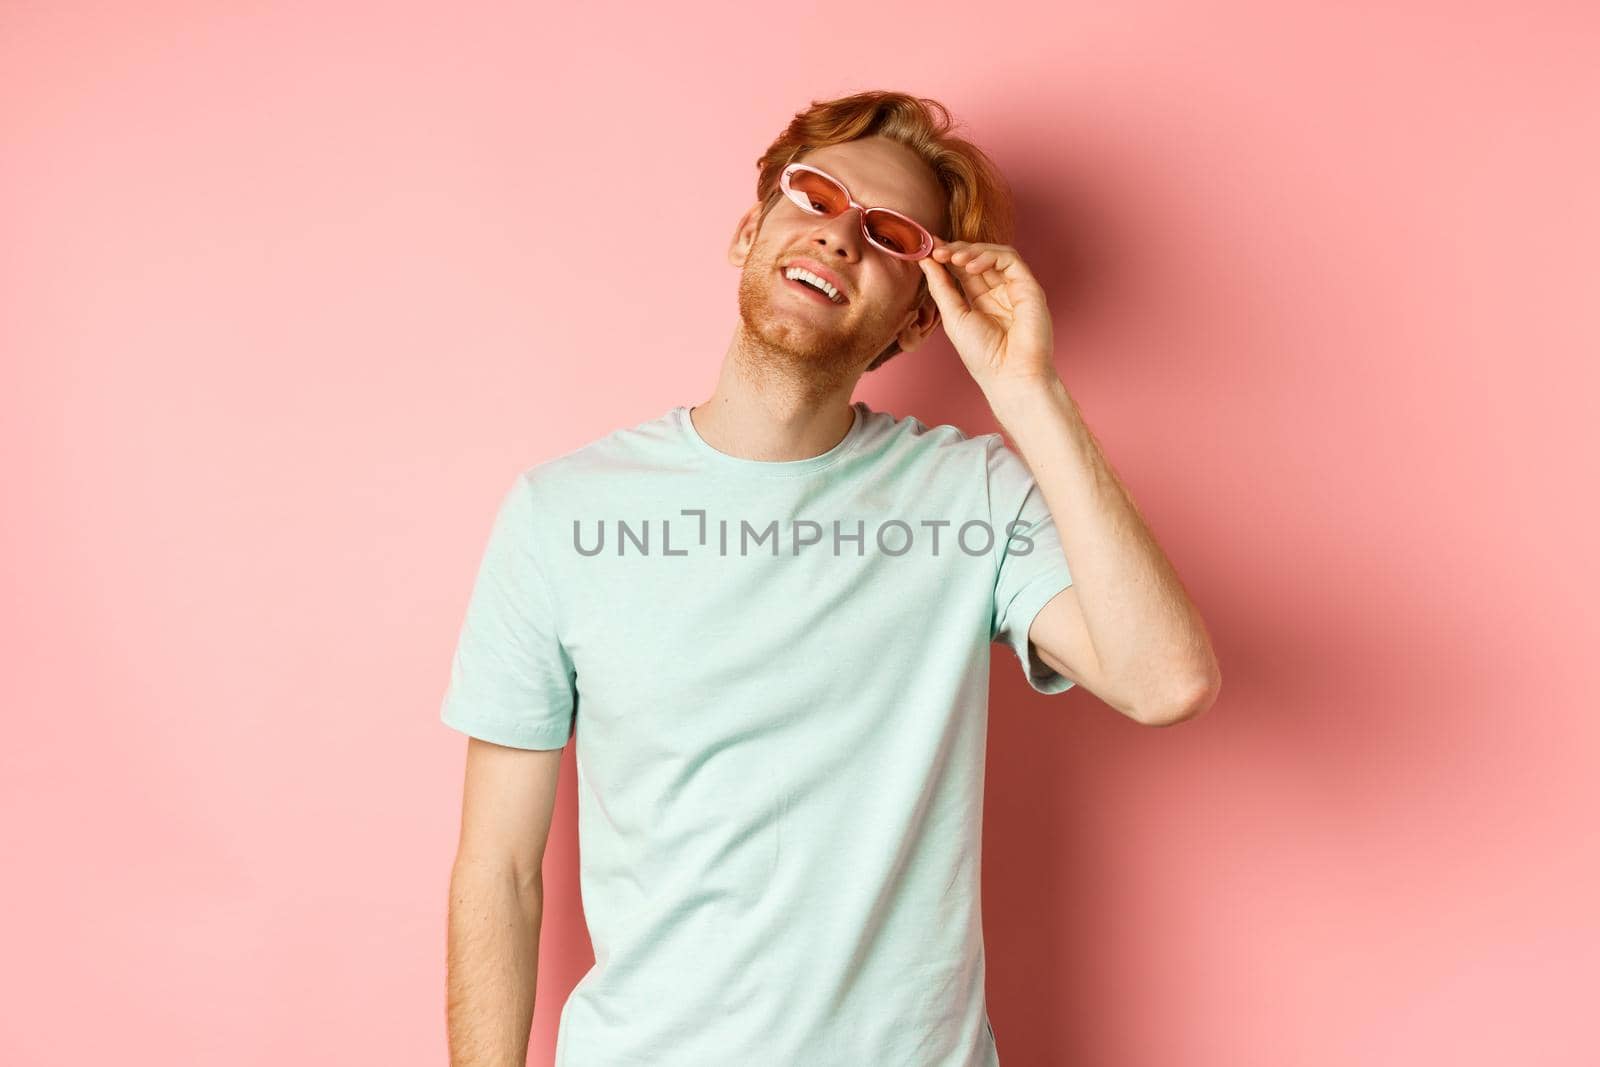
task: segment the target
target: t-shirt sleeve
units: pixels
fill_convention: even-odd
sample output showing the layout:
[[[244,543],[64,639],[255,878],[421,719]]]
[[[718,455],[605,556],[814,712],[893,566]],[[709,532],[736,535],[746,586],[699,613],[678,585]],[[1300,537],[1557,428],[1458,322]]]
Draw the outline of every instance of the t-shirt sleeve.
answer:
[[[534,492],[525,471],[503,498],[478,569],[453,659],[440,717],[445,724],[468,735],[502,745],[526,749],[554,749],[564,747],[571,733],[577,701],[574,664],[558,636],[556,607],[536,550]]]
[[[1003,642],[1015,652],[1028,684],[1039,693],[1062,693],[1076,683],[1047,665],[1033,650],[1027,632],[1042,606],[1073,582],[1055,524],[1026,462],[995,433],[986,436],[990,521],[995,534],[997,562],[991,640]]]

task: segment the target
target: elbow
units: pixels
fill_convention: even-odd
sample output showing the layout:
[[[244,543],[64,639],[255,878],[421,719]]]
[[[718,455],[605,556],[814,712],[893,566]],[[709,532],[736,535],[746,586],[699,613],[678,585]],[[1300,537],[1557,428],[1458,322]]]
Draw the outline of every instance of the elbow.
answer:
[[[1220,674],[1213,663],[1210,669],[1194,678],[1187,684],[1176,689],[1173,697],[1143,707],[1135,717],[1144,726],[1167,727],[1196,718],[1205,713],[1215,702],[1220,692],[1221,681]]]

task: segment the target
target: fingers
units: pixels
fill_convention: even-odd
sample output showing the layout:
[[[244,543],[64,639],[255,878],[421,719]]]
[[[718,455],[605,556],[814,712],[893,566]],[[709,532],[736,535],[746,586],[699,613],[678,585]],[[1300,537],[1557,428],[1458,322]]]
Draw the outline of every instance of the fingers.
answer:
[[[997,243],[979,242],[945,242],[939,241],[929,255],[937,261],[964,270],[970,274],[980,274],[995,269],[1003,274],[1024,276],[1031,278],[1031,274],[1014,247]]]
[[[931,254],[916,262],[923,270],[928,282],[929,290],[947,323],[955,319],[960,314],[970,310],[965,295],[957,285],[951,273]]]
[[[938,242],[928,258],[945,265],[963,293],[968,307],[978,307],[980,301],[1005,283],[1004,273],[996,266],[1004,253],[1012,252],[1011,258],[1021,262],[1007,246],[972,242]]]

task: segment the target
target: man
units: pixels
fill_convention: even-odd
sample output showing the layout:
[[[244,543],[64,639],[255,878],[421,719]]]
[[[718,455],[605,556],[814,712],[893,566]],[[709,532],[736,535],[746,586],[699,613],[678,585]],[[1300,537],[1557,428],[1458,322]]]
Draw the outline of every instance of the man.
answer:
[[[462,835],[451,886],[448,1019],[454,1064],[522,1064],[530,1031],[542,900],[541,866],[563,748],[575,737],[582,897],[596,958],[563,1007],[555,1057],[561,1067],[804,1065],[808,1067],[991,1067],[999,1062],[985,1004],[979,861],[990,642],[1005,641],[1038,693],[1083,687],[1136,722],[1167,726],[1205,711],[1221,683],[1204,625],[1089,433],[1055,369],[1045,296],[1011,245],[1005,190],[980,151],[952,136],[940,105],[897,93],[866,93],[812,105],[762,158],[757,200],[740,220],[728,256],[741,271],[740,318],[712,395],[523,471],[501,503],[457,646],[442,720],[469,735]],[[1001,439],[874,410],[850,397],[863,372],[922,344],[940,324],[1021,456]]]

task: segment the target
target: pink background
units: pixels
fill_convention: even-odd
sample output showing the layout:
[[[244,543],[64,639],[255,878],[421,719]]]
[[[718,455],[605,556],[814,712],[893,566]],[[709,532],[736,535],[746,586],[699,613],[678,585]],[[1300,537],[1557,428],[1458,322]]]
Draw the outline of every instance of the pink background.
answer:
[[[1038,697],[997,648],[983,875],[991,1014],[1006,1065],[1593,1064],[1592,998],[1600,953],[1594,524],[1600,129],[1592,4],[1208,4],[893,4],[850,9],[853,24],[787,5],[6,4],[0,12],[0,443],[5,446],[4,888],[0,1060],[6,1063],[442,1064],[445,907],[465,741],[436,721],[451,652],[498,494],[518,469],[708,394],[734,324],[736,271],[723,258],[764,146],[807,102],[865,88],[901,88],[944,100],[1014,182],[1022,227],[1016,244],[1051,294],[1062,374],[1209,621],[1224,668],[1224,695],[1206,718],[1168,731],[1136,727],[1085,693]],[[569,749],[548,861],[540,992],[530,1063],[548,1063],[561,1001],[590,962],[577,891],[573,765]],[[987,433],[993,418],[943,339],[869,377],[857,395],[882,408]]]

